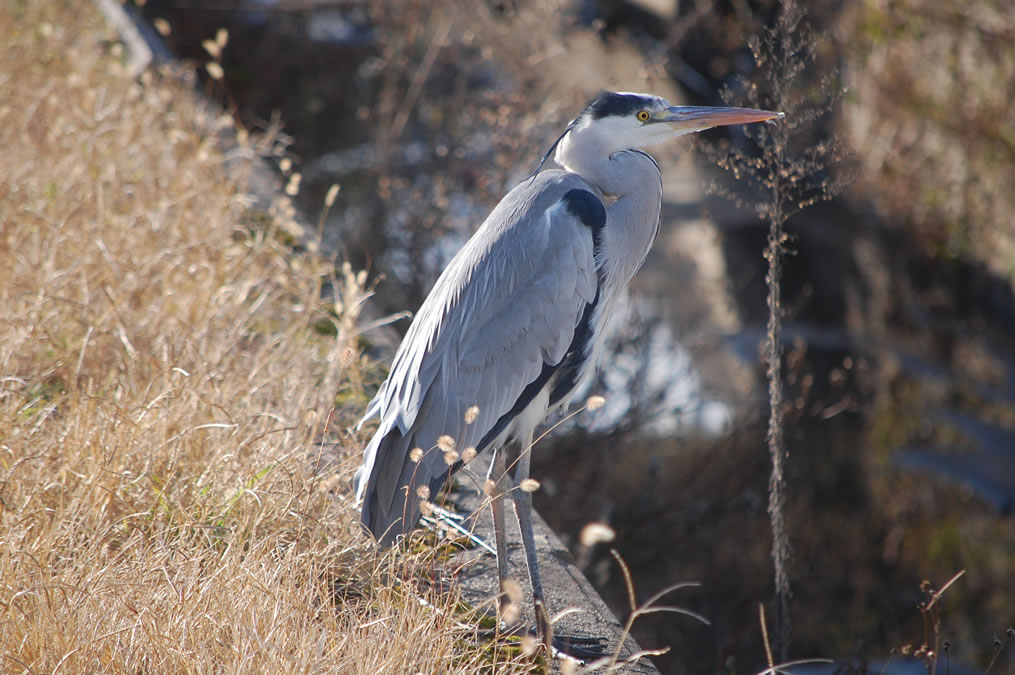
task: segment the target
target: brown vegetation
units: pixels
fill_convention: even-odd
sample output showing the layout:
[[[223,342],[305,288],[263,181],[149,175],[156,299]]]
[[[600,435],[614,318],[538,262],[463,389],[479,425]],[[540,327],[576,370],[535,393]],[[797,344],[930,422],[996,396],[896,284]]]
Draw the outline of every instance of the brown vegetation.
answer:
[[[351,327],[358,288],[356,274],[336,275],[318,255],[290,251],[281,213],[255,211],[240,185],[225,175],[216,131],[232,127],[198,104],[185,83],[156,76],[139,83],[126,78],[117,53],[102,54],[103,29],[72,3],[14,2],[0,9],[0,137],[5,151],[0,170],[0,515],[0,668],[13,672],[289,672],[321,670],[354,673],[477,670],[497,662],[505,673],[532,668],[517,650],[478,641],[451,616],[456,599],[415,581],[434,564],[425,556],[382,556],[360,535],[345,487],[359,447],[328,449],[329,473],[314,476],[311,459],[323,451],[310,440],[320,431],[342,368],[340,391],[362,406]],[[345,306],[321,303],[321,284],[333,276]],[[254,154],[241,138],[229,153],[235,158]]]

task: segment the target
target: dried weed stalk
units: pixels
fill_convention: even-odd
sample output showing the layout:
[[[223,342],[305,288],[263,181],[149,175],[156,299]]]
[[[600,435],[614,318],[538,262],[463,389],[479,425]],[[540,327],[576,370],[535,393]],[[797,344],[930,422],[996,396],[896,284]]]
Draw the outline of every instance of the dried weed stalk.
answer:
[[[769,312],[764,349],[770,409],[767,443],[772,465],[769,487],[769,512],[773,538],[772,556],[775,573],[775,647],[781,661],[786,659],[791,633],[789,611],[790,583],[787,569],[791,551],[784,515],[786,499],[786,453],[783,435],[784,398],[782,380],[782,312],[781,283],[782,263],[789,239],[784,227],[790,217],[814,203],[831,199],[840,193],[847,182],[830,171],[845,153],[833,139],[816,139],[812,129],[815,121],[835,107],[842,92],[836,73],[819,79],[817,86],[803,74],[813,62],[817,38],[803,21],[804,13],[793,0],[783,0],[776,23],[749,42],[758,68],[756,81],[740,83],[747,100],[737,100],[731,91],[724,92],[728,103],[784,111],[787,117],[773,124],[748,126],[744,133],[758,148],[745,149],[726,143],[705,152],[744,185],[751,196],[745,199],[731,189],[713,183],[710,191],[756,213],[769,227],[765,257],[769,264],[766,279]]]

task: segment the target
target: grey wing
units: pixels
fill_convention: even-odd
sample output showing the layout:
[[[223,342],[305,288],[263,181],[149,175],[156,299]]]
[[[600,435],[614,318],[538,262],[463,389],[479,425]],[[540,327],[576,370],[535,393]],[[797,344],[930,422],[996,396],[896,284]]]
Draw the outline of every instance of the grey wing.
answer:
[[[605,211],[598,196],[586,190],[556,186],[553,196],[509,194],[451,263],[420,310],[397,353],[391,373],[368,410],[381,417],[380,425],[364,454],[364,465],[357,474],[357,499],[363,502],[362,522],[385,544],[413,526],[419,515],[417,486],[427,486],[434,494],[457,466],[449,466],[437,440],[444,435],[454,439],[458,453],[471,446],[481,451],[491,432],[502,427],[528,388],[560,363],[571,345],[582,314],[597,295],[598,281],[595,257],[597,234],[605,222]],[[424,457],[417,464],[408,457],[413,448],[421,448]],[[470,407],[479,409],[471,423],[464,421]]]

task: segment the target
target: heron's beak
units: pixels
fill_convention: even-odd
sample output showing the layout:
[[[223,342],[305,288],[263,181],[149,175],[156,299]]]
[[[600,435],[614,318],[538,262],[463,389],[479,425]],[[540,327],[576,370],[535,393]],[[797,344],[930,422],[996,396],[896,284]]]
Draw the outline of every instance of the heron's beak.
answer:
[[[666,110],[656,113],[655,121],[668,123],[674,130],[686,133],[700,131],[714,127],[759,122],[785,117],[783,113],[754,109],[723,107],[672,106]]]

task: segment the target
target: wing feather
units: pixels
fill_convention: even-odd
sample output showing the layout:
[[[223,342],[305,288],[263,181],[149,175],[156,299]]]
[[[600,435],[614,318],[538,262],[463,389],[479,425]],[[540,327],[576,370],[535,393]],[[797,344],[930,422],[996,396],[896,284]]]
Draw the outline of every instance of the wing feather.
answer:
[[[363,501],[363,523],[386,544],[414,525],[420,512],[415,492],[417,485],[440,486],[452,473],[440,450],[430,451],[442,434],[456,439],[460,450],[479,443],[514,406],[528,385],[538,379],[546,365],[556,366],[564,356],[586,305],[593,301],[598,283],[592,230],[560,200],[575,187],[601,196],[575,174],[547,170],[509,193],[446,269],[417,314],[395,356],[390,375],[367,410],[382,420],[364,455],[364,463],[357,475],[357,498]],[[480,407],[474,424],[465,424],[465,411],[472,405]],[[416,465],[408,456],[414,446],[425,450],[424,459]]]

